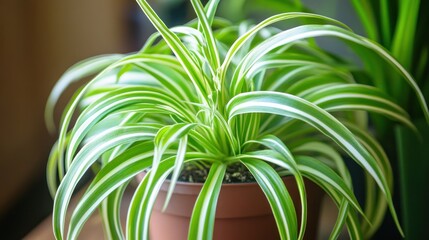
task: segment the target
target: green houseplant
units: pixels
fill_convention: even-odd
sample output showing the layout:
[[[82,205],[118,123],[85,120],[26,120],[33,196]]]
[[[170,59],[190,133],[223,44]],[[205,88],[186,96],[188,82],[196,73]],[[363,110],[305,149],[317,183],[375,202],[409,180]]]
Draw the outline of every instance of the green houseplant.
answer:
[[[417,97],[427,119],[429,115],[424,98],[410,75],[397,61],[378,45],[354,33],[343,24],[327,17],[305,13],[286,13],[273,16],[255,25],[245,23],[238,25],[214,17],[219,0],[210,0],[205,7],[197,0],[191,1],[198,19],[184,26],[167,28],[145,0],[136,1],[159,32],[151,36],[140,52],[123,55],[105,55],[89,59],[77,64],[65,73],[53,90],[48,102],[46,114],[48,126],[53,127],[52,112],[59,95],[69,84],[83,77],[98,74],[76,93],[63,113],[58,141],[53,148],[48,165],[48,183],[54,197],[53,224],[55,237],[75,239],[83,225],[93,211],[100,207],[108,236],[112,238],[147,239],[150,213],[161,184],[170,176],[170,186],[166,200],[167,205],[184,164],[210,169],[194,207],[189,230],[189,239],[211,239],[217,200],[226,171],[232,165],[242,165],[250,172],[266,196],[276,221],[280,237],[284,239],[302,239],[305,232],[307,210],[304,177],[316,183],[338,204],[339,214],[330,238],[336,238],[345,224],[352,239],[362,239],[366,231],[373,231],[388,207],[401,232],[391,198],[392,173],[387,157],[368,129],[366,111],[383,115],[414,129],[406,112],[377,87],[362,83],[370,81],[355,72],[357,65],[342,61],[320,48],[314,38],[325,37],[342,39],[354,50],[370,52],[411,86]],[[374,183],[369,190],[372,194],[362,210],[353,193],[350,176],[342,156],[348,156],[363,168],[367,176]],[[128,211],[126,233],[122,233],[118,212],[123,190],[135,176],[144,170],[148,172],[135,191]],[[67,234],[65,230],[66,213],[74,188],[90,168],[94,171],[95,177],[72,213]],[[300,214],[296,212],[280,176],[292,175],[297,184],[302,208]],[[306,23],[283,29],[274,24],[291,20],[304,19]],[[70,129],[71,120],[77,107],[81,108],[78,118]],[[301,223],[297,222],[297,214],[301,215]]]

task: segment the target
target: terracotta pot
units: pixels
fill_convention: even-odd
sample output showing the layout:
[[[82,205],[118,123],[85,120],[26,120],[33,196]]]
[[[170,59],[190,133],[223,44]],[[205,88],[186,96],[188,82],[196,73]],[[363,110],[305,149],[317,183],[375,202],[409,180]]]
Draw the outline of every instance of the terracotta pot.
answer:
[[[247,240],[274,239],[279,239],[278,231],[269,205],[260,187],[255,183],[246,183],[242,184],[223,184],[221,190],[217,206],[214,230],[214,239],[229,240],[236,240],[243,239]],[[150,233],[151,240],[183,240],[187,239],[190,218],[194,204],[203,184],[185,183],[178,183],[176,186],[168,207],[165,212],[161,212],[168,187],[168,181],[162,187],[155,204],[151,218]],[[319,213],[323,195],[323,191],[316,185],[307,180],[306,184],[308,203],[308,221],[306,230],[305,239],[316,239]],[[294,201],[298,215],[300,210],[299,197],[295,181],[292,177],[287,177],[284,181]]]

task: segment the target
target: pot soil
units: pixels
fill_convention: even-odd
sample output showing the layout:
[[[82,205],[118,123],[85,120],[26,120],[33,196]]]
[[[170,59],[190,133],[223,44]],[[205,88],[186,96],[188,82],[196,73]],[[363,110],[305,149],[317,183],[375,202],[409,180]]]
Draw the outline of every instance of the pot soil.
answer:
[[[230,184],[223,184],[220,194],[217,206],[213,239],[226,240],[242,240],[279,239],[277,227],[269,205],[264,194],[257,183],[234,183]],[[202,187],[201,183],[190,183],[178,182],[168,206],[164,212],[161,212],[168,188],[168,181],[162,187],[155,203],[154,209],[152,213],[150,227],[150,239],[155,240],[187,240],[190,219],[195,201]],[[309,181],[306,181],[308,212],[306,232],[305,239],[316,239],[317,235],[318,221],[321,203],[324,193],[317,185]],[[295,181],[292,177],[288,177],[283,179],[294,201],[298,217],[300,216],[300,211],[299,196]]]

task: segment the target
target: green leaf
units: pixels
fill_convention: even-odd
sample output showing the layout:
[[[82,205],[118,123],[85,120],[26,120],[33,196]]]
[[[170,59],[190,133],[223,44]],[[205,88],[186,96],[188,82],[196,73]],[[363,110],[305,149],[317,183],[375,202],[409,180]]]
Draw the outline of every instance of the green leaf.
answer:
[[[324,134],[328,136],[341,146],[363,166],[368,171],[372,174],[382,189],[384,186],[384,178],[372,157],[368,153],[357,141],[347,128],[331,115],[322,109],[311,103],[305,100],[289,94],[273,92],[264,92],[252,92],[240,94],[235,97],[228,103],[227,110],[230,121],[232,117],[240,114],[253,113],[266,113],[280,115],[299,119],[311,125]]]
[[[306,75],[313,76],[324,72],[328,72],[331,74],[335,74],[346,79],[349,78],[340,67],[334,67],[326,63],[321,62],[321,59],[317,58],[311,58],[304,54],[274,53],[267,54],[250,67],[240,76],[238,71],[235,72],[231,84],[232,86],[236,86],[237,92],[241,87],[243,81],[236,82],[241,76],[247,83],[247,85],[251,85],[250,89],[254,89],[255,83],[250,82],[256,74],[262,72],[277,68],[283,70],[279,78],[272,79],[266,89],[271,90],[284,91],[280,87],[283,85],[290,85],[295,81],[302,81],[301,75]]]
[[[124,192],[129,182],[126,182],[121,186],[110,194],[101,204],[100,209],[100,215],[102,216],[105,235],[107,239],[126,239],[122,229],[120,214],[122,198],[123,198]],[[68,229],[73,229],[72,227]]]
[[[149,142],[144,142],[129,149],[106,164],[95,177],[91,184],[86,191],[77,205],[71,218],[68,236],[69,239],[73,239],[77,237],[81,229],[91,214],[101,202],[104,199],[110,194],[125,185],[130,179],[150,166],[153,155],[153,143]],[[117,220],[114,220],[115,226],[109,225],[109,229],[118,225]],[[118,233],[116,227],[112,232]]]
[[[366,175],[366,191],[365,210],[365,214],[368,218],[371,223],[371,226],[365,222],[362,223],[362,228],[366,238],[371,238],[371,237],[379,227],[383,221],[387,207],[387,203],[384,197],[382,192],[377,189],[373,180],[373,179]],[[386,153],[385,153],[383,149],[376,139],[361,129],[351,124],[347,123],[346,122],[346,126],[356,135],[358,139],[361,143],[371,154],[380,166],[385,174],[387,181],[391,190],[393,190],[393,172],[392,167]]]
[[[167,209],[168,204],[173,193],[174,188],[179,177],[180,172],[183,165],[184,160],[188,143],[188,137],[189,136],[185,135],[179,140],[179,145],[176,156],[174,168],[173,172],[167,193],[167,195],[164,203],[163,210]]]
[[[342,84],[344,85],[327,86],[306,96],[305,99],[315,104],[329,112],[338,111],[361,110],[378,113],[382,115],[398,121],[417,132],[406,111],[396,104],[383,92],[377,88],[365,85],[357,84]]]
[[[163,90],[169,93],[169,95],[182,99],[182,101],[186,102],[197,101],[194,90],[188,79],[185,77],[181,71],[176,71],[176,69],[172,69],[168,67],[163,67],[159,66],[159,63],[155,64],[151,63],[138,63],[134,65],[139,67],[142,71],[149,74],[157,81],[163,86],[162,90]]]
[[[50,195],[54,198],[56,192],[58,187],[57,178],[57,173],[62,174],[62,171],[59,171],[59,168],[63,169],[61,164],[60,168],[58,161],[59,161],[58,144],[58,140],[53,146],[50,152],[47,165],[46,168],[46,174],[48,187]],[[66,138],[65,142],[68,143],[69,141],[70,136],[69,134]],[[62,175],[61,178],[59,179],[62,179]]]
[[[92,104],[81,113],[72,131],[70,140],[66,154],[66,166],[69,166],[77,148],[86,135],[95,125],[98,122],[105,117],[110,115],[116,111],[128,106],[141,103],[149,103],[153,104],[160,110],[170,110],[170,114],[179,114],[180,118],[188,119],[193,116],[191,113],[187,112],[187,109],[180,105],[177,100],[169,96],[164,92],[159,91],[159,89],[145,86],[131,86],[129,87],[122,87],[107,94],[102,98]],[[145,108],[141,105],[139,106],[144,114]],[[180,114],[187,114],[186,116]]]
[[[398,4],[398,19],[394,34],[392,41],[392,49],[391,47],[392,54],[406,69],[410,69],[412,63],[414,50],[416,31],[419,18],[420,0],[414,0],[410,1],[399,1]]]
[[[322,184],[325,184],[332,188],[348,201],[358,212],[364,216],[364,213],[361,208],[355,196],[350,188],[342,178],[330,168],[316,159],[311,157],[301,156],[297,156],[298,168],[302,173],[305,176],[309,177],[312,181]]]
[[[54,234],[57,239],[62,239],[64,235],[64,227],[66,211],[74,190],[78,182],[91,165],[95,162],[100,155],[110,149],[121,144],[151,139],[154,139],[156,128],[145,126],[122,126],[120,127],[114,128],[107,130],[93,139],[81,149],[74,159],[68,171],[64,177],[56,193],[54,201],[53,220]]]
[[[338,176],[334,171],[322,163],[317,159],[306,156],[297,156],[296,158],[298,162],[299,168],[303,175],[316,183],[325,190],[325,191],[334,201],[339,206],[339,212],[336,223],[331,234],[330,238],[338,234],[345,220],[346,221],[351,239],[362,239],[362,235],[359,222],[357,220],[355,212],[349,208],[348,204],[350,204],[360,213],[366,218],[352,192],[346,184],[343,179]]]
[[[299,119],[311,125],[330,138],[340,146],[359,164],[372,176],[385,195],[392,213],[399,230],[400,226],[393,205],[391,194],[388,185],[387,181],[381,169],[373,158],[363,146],[359,143],[351,132],[347,128],[331,115],[325,111],[305,100],[288,94],[273,92],[251,92],[237,95],[228,103],[227,110],[230,121],[232,117],[240,114],[253,113],[266,113],[280,115]]]
[[[390,19],[390,13],[389,1],[387,0],[381,0],[380,3],[380,12],[381,30],[383,43],[382,45],[386,47],[388,49],[390,49],[391,41],[391,29],[393,28],[393,24],[391,24]]]
[[[107,239],[125,239],[125,236],[122,230],[121,217],[121,205],[125,190],[129,183],[125,183],[108,196],[101,204],[100,209],[100,214],[103,218],[103,222],[104,232]]]
[[[160,163],[157,172],[154,173],[154,179],[150,185],[149,182],[150,171],[145,176],[143,180],[137,188],[132,199],[128,210],[127,223],[127,239],[148,239],[148,231],[150,216],[156,198],[162,184],[174,168],[175,156],[164,158]],[[204,153],[194,152],[188,152],[185,157],[185,162],[198,161],[203,160],[214,163],[216,160],[212,155]]]
[[[114,69],[125,65],[130,64],[137,62],[151,61],[151,60],[155,59],[159,60],[159,56],[155,55],[147,55],[138,53],[136,54],[124,57],[110,65],[102,71],[88,83],[82,89],[75,93],[75,94],[63,112],[60,127],[60,133],[58,139],[58,157],[59,155],[58,165],[60,173],[60,180],[62,177],[63,173],[63,163],[64,157],[63,152],[65,148],[65,143],[67,131],[75,110],[77,106],[82,99],[86,93],[94,84],[103,79],[106,73],[108,73]]]
[[[216,10],[220,1],[221,0],[209,0],[205,7],[205,11],[207,16],[207,18],[209,25],[211,25],[213,21],[215,16]]]
[[[307,13],[282,13],[268,18],[256,25],[244,34],[240,36],[237,40],[235,40],[233,44],[228,51],[225,57],[225,59],[220,69],[221,73],[220,74],[220,78],[221,80],[225,79],[226,72],[233,58],[237,53],[246,43],[248,41],[259,31],[264,28],[275,23],[286,20],[297,18],[308,18],[325,22],[334,23],[346,27],[345,25],[337,21],[330,18],[319,15]]]
[[[55,127],[53,116],[54,116],[54,110],[56,103],[61,95],[68,86],[77,81],[83,78],[90,76],[99,72],[105,68],[109,65],[115,62],[124,57],[124,55],[116,54],[109,55],[102,55],[90,58],[79,62],[68,69],[61,77],[57,82],[53,88],[48,98],[47,103],[45,109],[45,121],[49,131],[52,132],[54,131]]]
[[[212,28],[211,30],[211,25],[203,7],[203,6],[199,0],[191,0],[192,5],[195,11],[198,18],[199,24],[199,29],[201,29],[207,43],[207,44],[206,48],[208,52],[208,56],[207,57],[209,61],[209,62],[214,70],[217,70],[220,64],[219,54],[218,53],[216,45],[216,41],[213,35]],[[217,5],[216,1],[212,1],[211,5],[207,6],[211,6]]]
[[[173,169],[174,159],[175,158],[171,157],[164,160],[160,163],[158,168],[154,175],[153,181],[149,185],[150,170],[145,176],[142,181],[137,188],[131,200],[130,205],[128,210],[127,223],[127,239],[142,239],[144,240],[149,239],[149,221],[150,217],[156,198],[161,187],[163,183],[167,177]]]
[[[300,197],[301,209],[301,219],[299,235],[298,239],[303,239],[306,227],[307,213],[307,200],[305,186],[303,178],[299,170],[295,160],[292,154],[288,148],[284,144],[280,139],[272,135],[268,135],[258,139],[249,141],[249,143],[257,143],[265,146],[269,148],[282,155],[282,158],[277,157],[277,160],[283,161],[287,165],[278,165],[284,168],[289,170],[294,176],[298,189]],[[257,158],[259,157],[253,155],[253,154],[249,154]],[[271,156],[272,157],[276,158],[276,156]],[[269,154],[266,156],[270,156]],[[264,157],[261,158],[264,159]]]
[[[165,126],[158,131],[154,139],[155,149],[151,172],[156,174],[157,168],[159,163],[162,158],[163,153],[173,144],[181,140],[187,136],[189,132],[197,125],[195,124],[181,123],[177,123],[177,124]],[[181,167],[181,163],[183,162],[183,151],[186,150],[186,145],[181,147],[181,152],[178,153],[178,157],[176,162],[176,166],[179,170],[176,170],[175,177],[178,173]],[[150,176],[149,184],[151,184],[152,176]],[[187,141],[183,142],[186,143]]]
[[[202,74],[199,67],[198,67],[190,53],[180,40],[162,21],[156,14],[149,4],[144,0],[137,0],[138,4],[155,27],[162,36],[171,49],[174,53],[192,81],[202,102],[206,104],[208,100],[207,101],[207,96],[211,95],[211,87],[209,83],[206,79]]]
[[[338,212],[338,214],[337,219],[329,237],[329,240],[333,240],[338,239],[343,227],[346,222],[347,218],[347,215],[349,211],[349,203],[344,199],[342,199]]]
[[[297,239],[298,235],[296,214],[293,202],[282,180],[274,169],[266,163],[257,159],[244,157],[241,161],[249,170],[255,178],[267,198],[270,205],[277,224],[278,229],[281,239]]]
[[[271,37],[259,44],[248,53],[245,58],[243,58],[236,70],[236,73],[231,83],[231,92],[233,96],[240,92],[242,83],[245,79],[244,77],[248,70],[260,59],[266,54],[275,48],[301,40],[315,37],[326,36],[330,36],[339,38],[366,48],[374,52],[386,61],[398,74],[404,78],[416,95],[418,101],[428,123],[429,123],[429,111],[424,97],[418,86],[411,75],[406,70],[403,66],[381,47],[377,44],[350,31],[336,26],[328,25],[303,25],[279,33]]]
[[[327,158],[334,163],[333,169],[336,170],[341,177],[345,182],[350,189],[352,188],[352,179],[350,173],[341,156],[339,152],[331,146],[325,143],[321,142],[313,142],[310,140],[292,149],[293,155],[311,155],[322,156]]]
[[[353,82],[352,78],[348,74],[341,71],[328,65],[310,63],[302,66],[288,66],[292,68],[283,73],[280,69],[278,73],[279,77],[273,75],[266,81],[271,83],[265,87],[264,90],[285,92],[299,96],[304,96],[309,93],[323,88],[326,86],[349,83]]]
[[[368,0],[352,0],[353,5],[356,10],[365,30],[368,37],[374,41],[378,41],[379,39],[378,33],[377,24],[371,4]]]
[[[190,221],[188,239],[203,240],[207,239],[208,240],[212,239],[213,235],[213,231],[216,211],[217,202],[221,188],[227,166],[223,164],[215,162],[212,165],[206,180],[196,201],[193,210]]]

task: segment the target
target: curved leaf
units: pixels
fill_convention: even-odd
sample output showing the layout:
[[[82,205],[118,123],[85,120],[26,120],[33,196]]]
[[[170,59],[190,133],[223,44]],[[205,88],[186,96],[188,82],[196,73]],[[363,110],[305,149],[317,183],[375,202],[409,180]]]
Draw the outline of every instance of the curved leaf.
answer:
[[[55,127],[53,116],[55,106],[60,96],[64,91],[70,84],[88,76],[98,73],[109,65],[115,62],[124,57],[124,55],[116,54],[111,55],[103,55],[90,58],[82,61],[74,65],[67,70],[61,77],[57,82],[53,88],[48,98],[47,103],[45,109],[45,121],[49,131],[52,132],[54,131]]]
[[[235,41],[226,54],[225,59],[221,67],[220,79],[225,79],[226,72],[233,57],[235,56],[242,46],[244,46],[248,40],[252,38],[257,32],[266,27],[275,23],[286,20],[290,19],[299,18],[308,18],[316,20],[321,20],[327,22],[331,22],[346,27],[345,25],[333,19],[323,16],[314,14],[306,13],[292,13],[282,13],[268,18],[256,25],[244,34],[243,34]]]
[[[102,98],[92,104],[81,113],[71,134],[71,138],[66,153],[66,166],[70,165],[73,156],[80,143],[86,135],[96,123],[106,116],[117,110],[121,110],[125,107],[135,104],[144,103],[149,103],[161,110],[170,109],[172,114],[179,114],[179,116],[185,118],[194,116],[192,114],[182,115],[187,113],[186,109],[178,104],[175,99],[163,93],[158,91],[158,89],[144,86],[131,86],[129,87],[123,87],[109,93]]]
[[[211,167],[207,178],[195,203],[191,217],[189,229],[188,239],[203,240],[207,239],[208,240],[212,239],[213,235],[214,222],[215,218],[217,203],[222,183],[226,170],[227,165],[215,162]]]
[[[274,169],[266,163],[262,161],[251,158],[243,157],[241,161],[249,170],[255,178],[267,198],[270,205],[277,224],[278,229],[281,239],[297,239],[298,235],[296,214],[293,202],[282,180]]]
[[[211,89],[210,85],[202,74],[199,68],[190,53],[183,44],[180,40],[162,21],[156,14],[155,12],[145,0],[137,0],[138,4],[145,13],[154,26],[162,36],[177,57],[194,84],[198,94],[203,103],[207,103],[207,98],[211,93]]]
[[[206,48],[208,52],[208,56],[207,57],[209,61],[209,63],[211,63],[212,68],[216,70],[219,67],[220,63],[219,54],[217,50],[216,42],[214,37],[213,34],[208,17],[207,17],[204,9],[203,6],[199,0],[191,0],[192,5],[197,15],[199,23],[199,28],[201,29],[204,36],[207,42],[207,44]],[[212,1],[211,5],[207,5],[209,6],[213,6],[217,3],[214,1]]]
[[[110,65],[101,72],[88,83],[81,89],[77,92],[75,94],[65,109],[62,116],[60,127],[60,133],[58,139],[58,149],[59,161],[60,178],[62,178],[63,164],[64,157],[63,152],[65,148],[65,143],[67,131],[72,118],[74,112],[77,106],[84,96],[89,89],[102,78],[107,73],[116,68],[137,62],[153,61],[155,58],[155,62],[156,61],[160,60],[158,55],[150,55],[138,53],[136,54],[124,57],[114,63]]]
[[[102,216],[106,239],[126,239],[122,229],[120,213],[121,208],[121,204],[124,192],[129,182],[126,182],[118,188],[111,193],[101,204],[100,209],[100,215]],[[68,228],[71,229],[73,228]]]
[[[305,97],[305,99],[328,111],[361,110],[378,113],[391,118],[402,123],[415,131],[417,131],[414,125],[410,120],[408,114],[398,105],[393,102],[387,95],[377,88],[365,85],[357,84],[344,84],[342,85],[328,86],[312,93]]]
[[[287,164],[283,166],[282,165],[278,165],[289,170],[294,176],[298,189],[300,197],[301,211],[301,219],[299,235],[298,239],[303,239],[306,227],[307,213],[307,200],[305,187],[304,180],[298,168],[295,160],[292,154],[288,148],[284,144],[281,140],[271,134],[260,139],[254,140],[249,141],[249,143],[257,143],[265,146],[275,151],[283,156],[283,158],[279,158],[277,159],[282,160]]]
[[[180,123],[171,125],[164,127],[160,129],[155,137],[154,142],[155,146],[154,151],[154,156],[152,164],[151,172],[149,175],[149,180],[148,184],[151,185],[157,170],[159,164],[165,151],[175,142],[179,141],[179,147],[177,151],[176,156],[173,172],[170,185],[168,190],[164,208],[167,206],[174,189],[176,183],[181,169],[184,161],[187,145],[188,134],[191,130],[195,128],[196,124],[191,124]]]
[[[231,87],[231,91],[233,95],[239,93],[241,84],[244,80],[244,76],[250,67],[266,54],[277,47],[304,39],[322,36],[331,36],[339,38],[364,47],[373,51],[386,61],[396,71],[401,75],[410,86],[416,95],[423,112],[428,123],[429,123],[429,111],[424,97],[418,86],[411,75],[407,72],[405,68],[388,53],[383,48],[367,39],[355,34],[352,32],[336,26],[330,25],[303,25],[279,33],[271,37],[258,45],[249,52],[242,60],[236,70],[236,77],[232,80]]]
[[[374,159],[347,128],[331,115],[325,111],[305,100],[288,94],[273,92],[252,92],[236,95],[228,104],[227,111],[230,121],[232,117],[240,114],[253,113],[265,113],[281,115],[299,119],[311,125],[330,138],[340,146],[373,177],[384,194],[387,200],[393,217],[399,229],[401,230],[393,204],[391,195],[387,181],[382,171]]]
[[[149,180],[150,172],[144,177],[142,181],[137,188],[132,199],[128,210],[127,223],[127,228],[126,239],[149,239],[149,231],[148,229],[149,225],[149,221],[152,209],[159,191],[163,183],[167,177],[171,172],[173,170],[174,158],[170,157],[160,163],[157,172],[153,173],[155,174],[153,180],[151,184],[149,184]]]
[[[106,151],[118,145],[126,143],[152,139],[155,135],[156,128],[145,126],[120,126],[122,127],[113,128],[108,130],[94,138],[91,142],[85,145],[79,152],[74,159],[68,171],[64,177],[56,193],[54,202],[53,219],[54,234],[57,239],[62,239],[64,235],[64,226],[66,211],[73,192],[78,182],[91,165],[95,162],[100,155]]]

